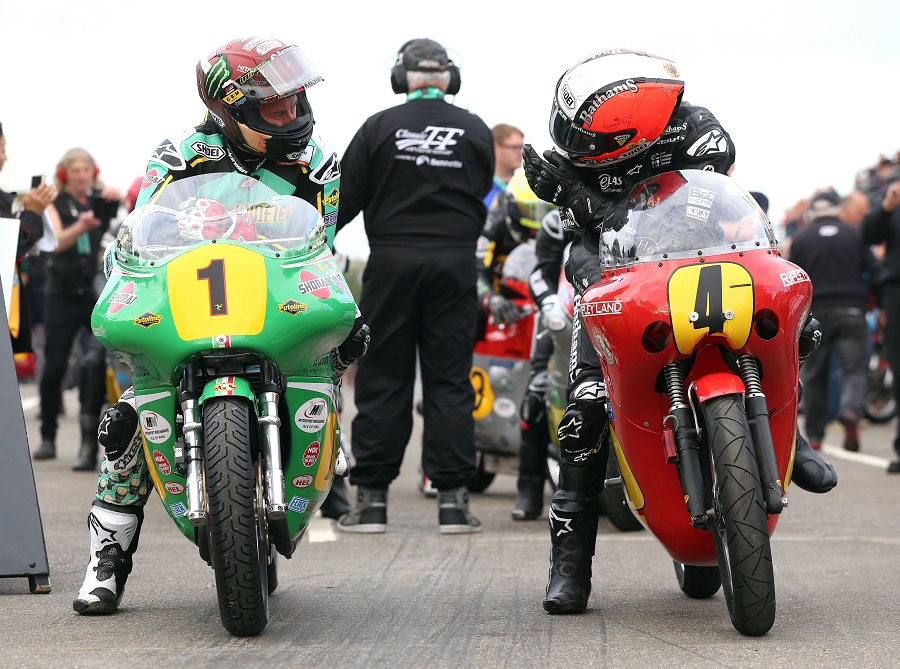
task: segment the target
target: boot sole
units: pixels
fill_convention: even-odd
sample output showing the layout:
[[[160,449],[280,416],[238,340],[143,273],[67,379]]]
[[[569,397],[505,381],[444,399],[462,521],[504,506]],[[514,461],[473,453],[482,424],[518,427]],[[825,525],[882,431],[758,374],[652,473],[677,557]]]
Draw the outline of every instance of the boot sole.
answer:
[[[541,510],[534,512],[528,512],[518,509],[514,509],[511,513],[512,519],[521,521],[526,520],[535,520],[541,517]]]
[[[439,534],[469,534],[481,532],[482,528],[481,526],[464,525],[439,525]]]
[[[586,603],[582,605],[577,602],[561,602],[557,600],[545,599],[543,602],[543,607],[549,614],[576,614],[585,612],[587,608]]]
[[[387,524],[363,524],[344,526],[337,522],[336,526],[339,531],[349,533],[371,534],[382,533],[386,532]]]
[[[117,606],[116,602],[105,602],[101,601],[95,602],[88,602],[84,600],[73,600],[73,610],[82,615],[108,615],[113,613],[117,610]]]

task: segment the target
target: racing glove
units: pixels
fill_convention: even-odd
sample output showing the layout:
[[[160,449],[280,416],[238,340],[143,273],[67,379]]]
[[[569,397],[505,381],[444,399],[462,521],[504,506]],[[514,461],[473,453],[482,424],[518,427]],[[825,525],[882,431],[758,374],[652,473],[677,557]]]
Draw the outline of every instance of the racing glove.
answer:
[[[543,200],[557,205],[565,216],[585,229],[601,230],[605,203],[600,197],[592,193],[572,174],[566,170],[566,158],[551,150],[545,151],[543,160],[530,144],[526,144],[523,151],[523,165],[527,181],[535,194]]]
[[[571,320],[570,316],[562,306],[559,296],[555,294],[551,294],[543,299],[540,306],[541,312],[548,329],[555,332],[565,329]]]
[[[517,322],[520,316],[517,306],[511,301],[499,294],[495,293],[491,293],[487,298],[487,309],[496,324],[501,327],[507,325]]]

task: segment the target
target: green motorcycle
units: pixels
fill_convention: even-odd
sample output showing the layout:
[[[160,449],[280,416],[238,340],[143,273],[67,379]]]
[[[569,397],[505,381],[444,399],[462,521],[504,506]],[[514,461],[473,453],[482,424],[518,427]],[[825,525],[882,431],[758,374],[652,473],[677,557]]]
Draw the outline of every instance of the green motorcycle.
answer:
[[[349,466],[342,452],[330,353],[349,333],[357,313],[354,299],[327,245],[327,229],[318,211],[304,200],[278,194],[264,183],[239,174],[213,174],[168,183],[153,200],[128,216],[105,257],[106,285],[92,313],[92,329],[102,344],[130,365],[147,460],[153,484],[165,508],[181,532],[198,546],[200,556],[214,568],[221,619],[228,632],[241,636],[260,634],[268,621],[268,596],[277,586],[277,553],[290,558],[315,512],[330,492],[333,477],[344,473]]]

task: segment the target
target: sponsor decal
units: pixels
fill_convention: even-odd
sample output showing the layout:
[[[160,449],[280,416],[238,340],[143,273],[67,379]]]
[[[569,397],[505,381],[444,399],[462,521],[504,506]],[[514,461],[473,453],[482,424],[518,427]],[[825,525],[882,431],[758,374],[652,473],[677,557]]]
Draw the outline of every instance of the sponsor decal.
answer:
[[[705,222],[707,222],[709,218],[710,211],[706,209],[688,205],[686,208],[686,216]]]
[[[445,155],[453,154],[452,147],[458,143],[455,137],[463,135],[465,131],[459,128],[435,126],[427,126],[423,132],[417,132],[406,129],[400,129],[396,131],[395,136],[396,140],[395,145],[399,151],[406,151]]]
[[[415,159],[416,165],[419,166],[425,165],[431,167],[446,167],[458,169],[463,168],[463,162],[456,160],[444,160],[422,155]],[[396,158],[411,159],[403,156],[397,156]]]
[[[160,144],[152,155],[150,159],[167,166],[174,170],[182,170],[186,168],[186,163],[180,152],[171,141],[167,140]],[[220,122],[223,127],[224,123]]]
[[[609,174],[604,174],[599,177],[598,182],[599,187],[603,190],[608,190],[613,187],[620,187],[623,185],[623,181],[622,177],[607,175]]]
[[[578,114],[578,118],[586,125],[590,125],[593,121],[593,116],[602,105],[614,97],[626,92],[637,93],[639,89],[636,83],[631,79],[627,79],[621,84],[613,87],[603,92],[596,92],[590,100],[587,107]]]
[[[670,62],[664,62],[663,67],[667,74],[668,74],[674,78],[680,78],[680,72],[676,65]]]
[[[214,392],[220,392],[233,393],[237,388],[236,384],[231,381],[224,381],[217,383],[214,387]]]
[[[191,144],[191,148],[198,154],[210,160],[219,160],[225,157],[225,152],[222,147],[214,146],[200,141],[196,141]]]
[[[143,410],[140,415],[141,428],[147,441],[156,444],[162,443],[169,439],[172,433],[171,427],[166,418],[154,411],[148,410]]]
[[[227,61],[224,56],[220,56],[214,64],[210,68],[206,75],[206,86],[207,92],[211,97],[215,97],[222,89],[226,81],[230,78],[232,73],[229,69]]]
[[[306,270],[300,271],[300,282],[298,285],[299,292],[302,294],[310,294],[318,298],[323,299],[330,297],[329,283],[326,279]]]
[[[270,39],[263,42],[256,47],[256,52],[260,55],[264,55],[281,45],[279,41]]]
[[[181,502],[177,502],[177,503],[169,505],[173,516],[177,518],[183,517],[187,515],[187,509],[185,505]]]
[[[154,450],[152,454],[154,462],[159,471],[164,475],[169,475],[171,472],[171,466],[165,455],[158,451]]]
[[[350,296],[350,290],[343,275],[337,267],[331,263],[317,263],[313,267],[328,279],[336,289],[346,295]]]
[[[304,513],[307,509],[309,504],[309,500],[302,497],[294,496],[288,506],[289,509],[297,513]]]
[[[687,149],[687,155],[701,157],[712,154],[722,153],[726,153],[728,148],[727,141],[723,130],[713,129],[706,133]]]
[[[693,187],[689,187],[688,200],[687,199],[688,204],[710,208],[711,207],[715,198],[715,191]]]
[[[138,295],[134,294],[135,284],[132,282],[128,282],[117,291],[110,297],[110,305],[108,309],[108,313],[116,313],[126,306],[131,306],[138,299]]]
[[[212,344],[213,348],[230,348],[231,346],[230,336],[222,334],[212,337]]]
[[[640,171],[643,166],[644,165],[638,165],[633,168],[632,169],[627,171],[627,174],[633,176],[637,175]]]
[[[313,170],[308,175],[309,179],[315,183],[324,184],[330,183],[341,176],[340,164],[335,153],[333,153],[324,160]],[[307,160],[307,164],[311,159],[311,154]]]
[[[514,401],[507,397],[498,397],[495,401],[493,407],[494,412],[501,418],[506,419],[511,418],[517,414],[517,407]]]
[[[810,281],[809,276],[802,270],[798,268],[798,269],[783,273],[779,275],[782,281],[783,286],[787,287],[796,284]]]
[[[594,316],[617,315],[622,313],[623,303],[617,299],[613,301],[587,302],[581,304],[581,311],[583,316]]]
[[[140,326],[146,329],[161,322],[162,318],[160,315],[148,311],[133,320],[133,324]]]
[[[156,168],[150,168],[144,176],[141,183],[140,190],[144,190],[150,187],[155,186],[163,182],[163,177],[161,176]]]
[[[565,82],[562,87],[560,93],[563,101],[566,106],[571,109],[575,109],[576,100],[574,96],[569,89],[568,82]]]
[[[308,306],[307,304],[291,299],[278,305],[277,311],[295,315],[299,313],[307,311]]]
[[[174,495],[179,495],[183,493],[185,489],[183,485],[179,483],[173,481],[169,481],[164,484],[165,489],[170,493]]]
[[[329,194],[323,197],[323,204],[328,207],[337,207],[339,200],[339,191],[337,188],[333,188]]]
[[[297,488],[306,488],[313,484],[314,479],[312,475],[308,474],[305,474],[294,477],[292,481],[293,486]]]
[[[236,88],[230,92],[223,97],[223,102],[227,104],[233,104],[237,101],[244,97],[243,92],[239,89]]]
[[[313,441],[306,449],[303,455],[302,461],[304,466],[311,467],[315,464],[319,457],[321,451],[321,447],[319,441]]]
[[[297,426],[301,431],[309,433],[317,432],[324,426],[328,416],[328,410],[326,401],[321,398],[313,398],[304,403],[297,411],[294,418]]]

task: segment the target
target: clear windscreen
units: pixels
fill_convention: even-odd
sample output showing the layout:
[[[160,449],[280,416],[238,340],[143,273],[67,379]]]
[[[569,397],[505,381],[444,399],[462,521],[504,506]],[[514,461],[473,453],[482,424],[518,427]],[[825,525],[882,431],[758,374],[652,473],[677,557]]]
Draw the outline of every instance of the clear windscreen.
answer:
[[[701,170],[684,170],[658,175],[637,184],[611,204],[604,218],[600,255],[605,268],[644,262],[656,262],[662,259],[709,255],[758,248],[775,248],[776,240],[769,221],[752,196],[727,176]]]
[[[293,196],[281,195],[256,179],[236,173],[223,173],[193,176],[164,185],[150,202],[136,209],[123,222],[118,233],[116,252],[121,262],[159,260],[179,252],[188,247],[213,240],[237,241],[254,247],[267,254],[300,255],[323,248],[327,239],[324,224],[316,208],[306,201]]]

